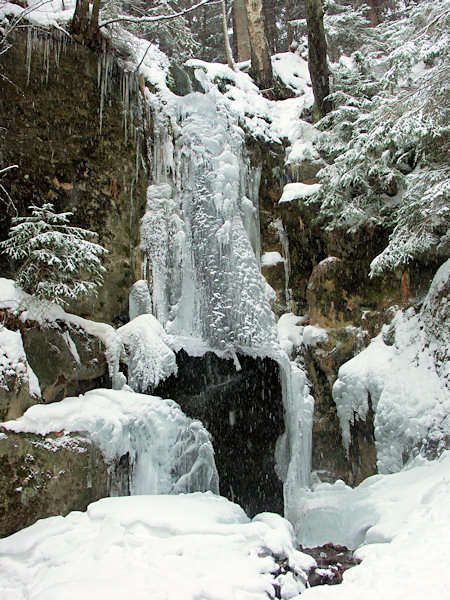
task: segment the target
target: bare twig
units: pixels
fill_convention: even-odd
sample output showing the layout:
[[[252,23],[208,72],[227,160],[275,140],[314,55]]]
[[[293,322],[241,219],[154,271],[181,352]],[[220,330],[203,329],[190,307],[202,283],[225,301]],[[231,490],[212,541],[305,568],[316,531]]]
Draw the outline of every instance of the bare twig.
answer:
[[[170,20],[181,17],[203,6],[220,3],[222,0],[202,0],[191,7],[169,15],[162,15],[142,17],[133,17],[125,15],[120,15],[116,17],[99,24],[99,29],[108,25],[121,22],[136,23],[138,24],[143,23],[150,23]]]

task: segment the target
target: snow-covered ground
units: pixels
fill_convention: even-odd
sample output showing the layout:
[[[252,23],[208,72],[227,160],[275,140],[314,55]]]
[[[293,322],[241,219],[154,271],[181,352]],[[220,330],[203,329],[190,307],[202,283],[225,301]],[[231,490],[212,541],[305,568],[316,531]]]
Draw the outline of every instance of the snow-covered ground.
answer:
[[[361,564],[345,572],[342,584],[337,586],[324,586],[307,590],[302,597],[306,600],[402,600],[445,599],[450,598],[450,584],[446,575],[450,540],[450,452],[446,451],[437,461],[427,461],[419,457],[407,468],[397,474],[377,475],[367,479],[355,489],[351,489],[342,482],[331,484],[319,484],[311,491],[307,492],[302,501],[301,516],[298,528],[300,541],[307,546],[321,545],[329,541],[357,549],[355,555],[363,560]]]
[[[291,574],[281,576],[278,582],[285,591],[284,598],[295,597],[303,588],[304,571],[314,565],[314,560],[294,549],[290,524],[277,515],[265,513],[250,521],[240,507],[211,493],[175,496],[141,496],[104,499],[90,505],[85,513],[73,512],[66,517],[54,517],[40,521],[34,525],[0,541],[0,597],[5,600],[96,600],[100,597],[115,600],[152,598],[158,600],[263,600],[274,596],[274,573],[278,567],[273,557],[287,558],[289,564],[298,574],[297,582]]]

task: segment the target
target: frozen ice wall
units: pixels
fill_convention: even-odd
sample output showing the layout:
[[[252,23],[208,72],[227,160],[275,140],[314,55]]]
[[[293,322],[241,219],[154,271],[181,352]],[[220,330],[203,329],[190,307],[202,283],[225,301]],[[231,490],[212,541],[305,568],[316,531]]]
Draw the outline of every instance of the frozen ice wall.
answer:
[[[210,490],[218,494],[218,478],[210,436],[201,423],[185,416],[174,401],[121,390],[96,389],[78,397],[69,397],[57,403],[33,406],[19,419],[1,424],[6,428],[18,432],[31,432],[43,435],[56,431],[64,431],[64,435],[59,439],[62,445],[69,432],[86,432],[100,449],[107,463],[111,465],[111,495],[161,494],[184,493]],[[114,467],[123,456],[129,462],[125,482],[123,471]]]
[[[147,211],[142,223],[141,246],[146,258],[145,274],[150,284],[155,315],[170,334],[199,338],[214,350],[233,354],[238,351],[259,355],[273,355],[277,347],[275,320],[270,308],[266,283],[261,274],[255,253],[259,248],[257,201],[257,172],[252,173],[246,161],[242,130],[217,103],[213,91],[205,94],[195,93],[174,100],[169,109],[158,106],[155,115],[154,184],[149,187],[147,197]]]
[[[309,484],[313,400],[303,370],[291,361],[280,345],[270,302],[273,292],[261,274],[258,199],[260,171],[251,168],[246,156],[243,131],[216,88],[212,87],[205,93],[192,93],[182,97],[170,96],[170,102],[162,102],[158,95],[147,94],[152,106],[153,128],[153,182],[148,189],[146,211],[141,228],[141,249],[145,257],[142,276],[149,281],[153,313],[172,339],[172,348],[181,344],[188,352],[194,338],[223,357],[234,356],[238,369],[237,353],[269,357],[277,361],[280,367],[287,430],[277,445],[277,471],[285,483],[285,504],[290,505],[298,489]]]

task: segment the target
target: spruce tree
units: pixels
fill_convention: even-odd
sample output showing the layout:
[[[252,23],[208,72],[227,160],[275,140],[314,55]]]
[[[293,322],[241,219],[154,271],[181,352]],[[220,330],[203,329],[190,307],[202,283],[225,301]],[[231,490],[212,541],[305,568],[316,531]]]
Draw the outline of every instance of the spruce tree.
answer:
[[[45,204],[41,207],[30,206],[31,216],[12,218],[13,225],[10,230],[8,239],[0,243],[1,247],[5,253],[17,261],[20,265],[15,278],[18,285],[25,291],[40,299],[50,300],[62,305],[92,294],[96,294],[103,281],[104,268],[100,260],[107,250],[91,240],[96,238],[97,234],[87,230],[69,225],[70,212],[56,214],[52,204]]]

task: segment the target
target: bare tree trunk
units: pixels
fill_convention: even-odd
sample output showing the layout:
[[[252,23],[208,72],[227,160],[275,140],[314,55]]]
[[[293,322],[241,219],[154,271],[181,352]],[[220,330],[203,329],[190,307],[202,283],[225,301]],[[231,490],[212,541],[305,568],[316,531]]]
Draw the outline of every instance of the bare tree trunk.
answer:
[[[248,28],[248,21],[246,4],[246,0],[234,0],[234,4],[233,8],[234,14],[235,31],[238,60],[241,62],[250,60],[251,55],[250,50],[250,42]]]
[[[380,10],[379,1],[377,0],[366,0],[367,3],[370,8],[369,12],[369,16],[370,22],[372,27],[376,27],[380,22]]]
[[[270,54],[275,54],[277,51],[277,31],[275,13],[275,8],[272,0],[263,0],[263,11],[265,23],[265,27],[266,37],[268,44]]]
[[[227,23],[226,10],[225,0],[221,0],[222,14],[223,34],[224,36],[225,52],[228,66],[234,71],[236,70],[233,58],[230,44],[229,40]]]
[[[273,77],[271,61],[265,31],[263,8],[263,0],[246,0],[251,54],[251,72],[254,79],[258,86],[263,89],[271,88],[273,81]]]
[[[92,45],[96,39],[99,29],[99,22],[100,0],[92,0],[92,14],[89,10],[90,4],[89,0],[77,0],[71,30],[72,34],[77,41],[87,45]]]
[[[317,113],[317,117],[321,118],[330,111],[332,107],[330,101],[325,99],[329,94],[329,74],[327,60],[327,47],[323,22],[323,12],[321,0],[305,0],[306,11],[308,44],[308,66],[311,78],[315,102],[315,108]]]
[[[87,29],[89,16],[89,0],[76,0],[76,6],[72,22],[71,31],[75,38],[84,38]]]
[[[100,4],[100,0],[93,0],[93,3],[91,17],[87,34],[87,41],[89,44],[93,44],[98,36],[99,30],[99,18]]]
[[[291,15],[290,17],[291,11],[291,9],[290,0],[285,0],[285,16],[287,35],[287,50],[290,51],[293,40],[293,29],[290,23]]]

